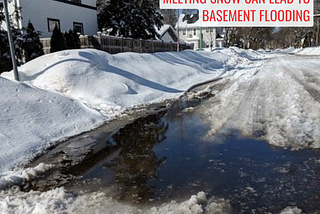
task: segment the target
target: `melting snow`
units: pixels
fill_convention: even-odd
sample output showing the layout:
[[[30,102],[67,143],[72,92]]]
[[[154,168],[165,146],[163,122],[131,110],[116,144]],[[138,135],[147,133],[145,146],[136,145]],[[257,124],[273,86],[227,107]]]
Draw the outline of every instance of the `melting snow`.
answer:
[[[179,53],[168,53],[146,54],[127,53],[112,55],[95,50],[80,50],[64,51],[43,56],[28,63],[19,68],[22,83],[12,81],[12,72],[2,75],[9,79],[0,78],[1,121],[0,146],[0,169],[1,177],[0,186],[7,187],[13,184],[22,184],[50,168],[50,166],[40,165],[33,169],[17,170],[5,172],[18,164],[22,164],[60,140],[92,129],[113,118],[132,106],[162,101],[169,98],[176,98],[194,84],[223,76],[221,82],[222,88],[214,91],[215,96],[211,101],[210,107],[204,111],[203,117],[212,124],[208,136],[230,130],[239,130],[243,135],[263,138],[276,146],[300,148],[320,148],[319,90],[319,64],[317,58],[302,58],[281,55],[265,60],[270,55],[232,48],[229,49],[218,49],[213,52],[202,52],[186,51]],[[0,207],[1,213],[106,213],[226,213],[231,210],[227,200],[214,198],[207,199],[205,194],[201,192],[182,203],[172,202],[147,209],[142,209],[119,203],[101,193],[88,194],[76,196],[62,188],[41,193],[33,191],[24,193],[14,189],[0,192]],[[282,214],[301,213],[301,209],[289,207],[283,210]],[[297,52],[301,54],[319,54],[318,49],[305,49]],[[247,191],[254,192],[254,188],[248,187]]]

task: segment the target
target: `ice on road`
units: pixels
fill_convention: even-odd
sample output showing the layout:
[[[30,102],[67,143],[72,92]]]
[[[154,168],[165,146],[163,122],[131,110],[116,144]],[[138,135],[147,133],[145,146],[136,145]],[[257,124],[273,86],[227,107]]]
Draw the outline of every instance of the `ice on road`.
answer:
[[[224,87],[215,97],[209,101],[211,103],[204,107],[203,118],[211,124],[211,129],[208,133],[208,137],[218,133],[223,134],[227,134],[231,132],[238,131],[244,136],[262,139],[275,146],[297,148],[320,148],[320,74],[320,65],[318,57],[314,56],[276,55],[275,55],[264,61],[264,65],[259,69],[253,72],[243,71],[239,74],[222,80]]]

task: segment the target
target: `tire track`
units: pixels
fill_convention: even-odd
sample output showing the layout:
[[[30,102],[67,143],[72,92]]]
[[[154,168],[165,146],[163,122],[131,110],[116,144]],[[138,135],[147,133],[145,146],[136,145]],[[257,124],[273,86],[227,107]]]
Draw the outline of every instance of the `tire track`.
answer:
[[[320,79],[317,75],[320,71],[320,69],[316,69],[316,64],[313,58],[305,58],[294,56],[283,56],[276,58],[271,58],[256,72],[235,77],[230,85],[219,92],[213,102],[211,102],[211,108],[207,114],[202,117],[211,120],[211,124],[212,129],[208,132],[208,136],[217,134],[227,135],[238,132],[245,137],[267,140],[272,145],[283,147],[305,148],[307,147],[316,148],[320,148]],[[307,59],[313,62],[310,67],[306,67],[308,63]],[[300,63],[301,59],[306,62]]]
[[[320,78],[317,76],[320,74],[316,74],[315,70],[311,71],[314,67],[312,66],[311,68],[310,64],[306,64],[305,62],[302,62],[297,65],[298,64],[292,64],[288,63],[285,65],[283,65],[283,61],[281,65],[283,70],[284,70],[298,83],[309,93],[311,97],[313,97],[316,101],[320,103]],[[316,64],[316,68],[317,70],[320,66]],[[301,75],[297,75],[300,71]]]

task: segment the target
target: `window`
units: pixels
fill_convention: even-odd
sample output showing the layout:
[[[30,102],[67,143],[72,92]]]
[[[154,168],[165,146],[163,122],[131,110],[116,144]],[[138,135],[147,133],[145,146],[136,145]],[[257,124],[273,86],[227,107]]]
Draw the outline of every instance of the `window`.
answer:
[[[183,30],[183,35],[186,35],[186,30]]]
[[[196,29],[192,30],[195,32],[192,34],[196,35]]]
[[[73,27],[74,31],[83,35],[84,34],[83,27],[83,23],[74,22],[73,25]]]
[[[60,28],[60,20],[56,19],[54,19],[48,18],[48,30],[49,32],[53,32],[53,31],[56,26],[59,30]]]
[[[209,33],[209,27],[206,28],[206,33]]]

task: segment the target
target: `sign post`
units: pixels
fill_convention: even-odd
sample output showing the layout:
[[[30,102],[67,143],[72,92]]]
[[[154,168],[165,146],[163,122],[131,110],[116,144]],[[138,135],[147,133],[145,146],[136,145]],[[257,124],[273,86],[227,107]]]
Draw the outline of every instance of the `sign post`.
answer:
[[[7,31],[9,43],[11,55],[12,62],[14,75],[15,80],[20,81],[19,75],[18,72],[16,60],[15,55],[15,51],[13,43],[13,39],[12,34],[10,22],[8,10],[8,5],[7,0],[4,0],[4,4],[3,6],[5,14],[6,23],[7,27]]]

